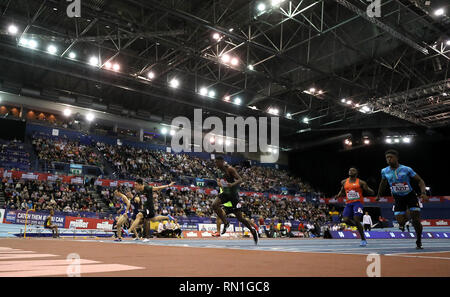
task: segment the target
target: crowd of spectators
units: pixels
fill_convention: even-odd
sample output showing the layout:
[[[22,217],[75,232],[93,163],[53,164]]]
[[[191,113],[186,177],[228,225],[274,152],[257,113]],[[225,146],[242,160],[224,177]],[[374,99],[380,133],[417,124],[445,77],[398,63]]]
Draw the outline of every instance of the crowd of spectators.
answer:
[[[35,209],[36,211],[53,209],[53,210],[67,213],[80,212],[88,212],[99,213],[102,207],[95,202],[91,195],[93,187],[88,185],[68,185],[57,181],[55,182],[28,180],[13,180],[4,178],[0,185],[5,197],[5,201],[7,209],[20,210]]]
[[[21,170],[29,170],[31,166],[30,160],[30,156],[28,152],[26,152],[25,148],[24,143],[18,140],[14,140],[10,141],[0,141],[0,168],[14,169]]]
[[[94,147],[80,143],[79,141],[62,137],[52,138],[43,136],[33,135],[32,143],[38,158],[46,162],[58,162],[79,164],[86,165],[92,165],[102,167],[102,161]]]

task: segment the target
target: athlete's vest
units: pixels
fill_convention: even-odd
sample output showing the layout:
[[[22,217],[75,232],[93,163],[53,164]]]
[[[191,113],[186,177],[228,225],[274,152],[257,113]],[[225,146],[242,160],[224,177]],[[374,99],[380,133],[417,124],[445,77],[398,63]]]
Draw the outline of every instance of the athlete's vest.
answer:
[[[350,182],[350,178],[347,178],[344,187],[346,194],[345,203],[361,202],[362,204],[363,200],[363,192],[361,187],[359,178],[357,178],[355,182]]]
[[[228,194],[234,194],[238,192],[238,185],[236,185],[232,187],[228,187],[227,185],[235,182],[235,178],[232,176],[228,174],[228,167],[227,167],[225,172],[220,178],[221,181],[224,187],[223,188],[223,193]]]

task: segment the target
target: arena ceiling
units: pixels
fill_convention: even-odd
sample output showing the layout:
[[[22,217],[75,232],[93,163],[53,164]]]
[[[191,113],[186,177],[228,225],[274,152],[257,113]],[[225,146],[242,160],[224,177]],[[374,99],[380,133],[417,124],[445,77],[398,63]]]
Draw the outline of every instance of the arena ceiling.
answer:
[[[287,144],[300,140],[302,135],[311,131],[346,128],[417,126],[432,128],[448,125],[450,121],[450,81],[448,77],[450,53],[450,7],[447,1],[382,0],[381,17],[369,17],[366,12],[368,2],[361,0],[285,0],[273,6],[271,1],[219,0],[165,1],[109,0],[81,0],[81,17],[69,18],[66,13],[67,1],[43,0],[0,0],[0,77],[2,90],[19,93],[25,88],[36,90],[39,97],[54,100],[74,97],[76,105],[103,108],[109,112],[146,119],[151,115],[168,123],[173,117],[192,113],[193,108],[202,108],[208,116],[267,116],[269,109],[278,111],[282,136]],[[15,36],[8,29],[12,23],[19,28]],[[22,40],[36,40],[36,48],[32,48]],[[56,53],[48,54],[49,44],[55,45]],[[98,58],[97,66],[88,65],[92,57]],[[171,89],[170,82],[177,79],[180,86]],[[443,14],[435,15],[437,8],[443,8]],[[120,69],[106,69],[120,64]],[[234,104],[237,97],[241,104]]]

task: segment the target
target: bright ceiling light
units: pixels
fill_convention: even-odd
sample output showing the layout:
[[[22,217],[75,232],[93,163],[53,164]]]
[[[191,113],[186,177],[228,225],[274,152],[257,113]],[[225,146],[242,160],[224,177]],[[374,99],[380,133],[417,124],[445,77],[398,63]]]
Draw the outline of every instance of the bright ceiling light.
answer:
[[[149,79],[153,79],[155,76],[154,72],[150,71],[147,75],[147,76]]]
[[[248,65],[248,69],[252,71],[254,70],[254,66],[252,65]]]
[[[18,32],[18,27],[12,24],[8,27],[8,33],[11,35],[16,35]]]
[[[390,143],[388,144],[392,143],[392,139],[390,138],[386,138],[386,141],[385,139],[386,143]]]
[[[404,137],[403,140],[404,143],[410,143],[411,142],[411,138],[409,137]]]
[[[353,101],[349,100],[345,102],[347,103],[345,104],[351,105],[353,103],[351,102]]]
[[[48,53],[52,54],[56,54],[57,50],[56,46],[52,45],[49,45],[47,48]]]
[[[178,88],[180,83],[179,82],[176,78],[173,78],[170,82],[170,86],[173,88]]]
[[[105,68],[110,69],[112,68],[112,63],[108,61],[108,62],[105,63]]]
[[[370,140],[368,139],[364,139],[364,143],[365,145],[369,145],[370,144]]]
[[[119,71],[120,69],[120,65],[116,63],[116,64],[113,65],[113,70],[115,71]]]
[[[238,97],[234,99],[234,103],[237,105],[240,105],[241,103],[241,99]]]
[[[228,54],[225,54],[221,56],[221,58],[222,62],[227,63],[229,62],[231,58],[230,57]]]
[[[230,102],[230,96],[228,95],[224,97],[224,100],[228,102],[229,100]]]
[[[434,13],[436,16],[440,16],[444,14],[444,12],[445,12],[443,8],[438,8],[440,9],[435,10]]]
[[[63,112],[64,116],[68,117],[69,116],[73,113],[72,112],[70,109],[66,108]]]
[[[167,128],[163,127],[162,129],[161,127],[161,133],[164,135],[166,135],[168,131],[167,132]]]
[[[89,64],[93,66],[98,66],[99,61],[97,57],[93,56],[89,59]]]
[[[170,130],[170,134],[171,136],[175,135],[175,130]]]
[[[267,6],[263,3],[259,3],[257,6],[257,10],[261,12],[265,11],[266,7]]]
[[[238,59],[234,57],[234,58],[231,59],[231,64],[234,66],[238,65],[239,61]]]
[[[318,92],[319,95],[323,94],[323,92],[324,91],[320,90]]]
[[[306,117],[304,118],[303,119],[303,123],[307,123],[305,124],[309,123],[309,119]]]
[[[309,89],[310,94],[311,93],[313,93],[317,90],[316,89],[312,87],[312,88]]]
[[[346,103],[346,99],[342,98],[344,99],[341,99],[342,104],[343,103]]]
[[[214,33],[213,35],[213,39],[218,40],[220,39],[220,34],[218,33]]]
[[[28,46],[33,49],[34,49],[36,48],[38,44],[37,41],[33,40],[29,40],[28,42]]]
[[[215,91],[211,90],[210,90],[208,94],[209,97],[214,98],[216,94]]]
[[[21,38],[19,42],[19,44],[23,46],[27,46],[27,45],[29,41],[25,38]]]
[[[292,115],[289,113],[287,113],[286,116],[289,120],[290,119],[292,118]]]
[[[208,92],[207,88],[203,87],[199,90],[200,95],[205,96],[206,96]]]
[[[285,1],[283,0],[272,0],[271,2],[272,6],[277,6],[281,4],[281,2]]]
[[[446,41],[446,45],[449,46],[450,46],[450,39]]]
[[[71,59],[75,59],[76,58],[76,54],[74,52],[70,52],[69,54],[69,58]]]
[[[94,114],[90,113],[89,112],[86,116],[86,119],[88,122],[92,122],[93,121],[95,117]]]
[[[400,139],[396,138],[394,140],[395,143],[400,143]]]

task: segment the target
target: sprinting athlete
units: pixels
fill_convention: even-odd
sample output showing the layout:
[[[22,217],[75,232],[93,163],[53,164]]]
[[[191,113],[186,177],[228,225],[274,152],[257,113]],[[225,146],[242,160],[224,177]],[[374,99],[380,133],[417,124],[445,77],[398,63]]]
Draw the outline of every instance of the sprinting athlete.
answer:
[[[396,219],[399,224],[400,229],[404,230],[406,223],[408,219],[407,215],[407,211],[409,211],[410,220],[416,232],[417,239],[416,242],[416,249],[423,249],[421,240],[423,227],[420,220],[420,212],[421,204],[411,185],[411,179],[418,183],[421,193],[419,197],[425,201],[429,200],[426,194],[426,186],[422,178],[409,167],[399,164],[398,157],[398,152],[394,150],[387,150],[384,155],[389,166],[381,170],[381,174],[382,178],[379,187],[376,199],[379,201],[380,195],[388,183],[392,194],[394,198],[394,214]]]
[[[222,221],[219,216],[216,219],[216,232],[211,235],[214,237],[220,237],[221,235],[221,226],[223,222]],[[226,216],[233,212],[233,207],[231,202],[229,200],[228,202],[222,205],[222,206]],[[222,191],[224,190],[220,189],[222,193]]]
[[[172,220],[176,221],[176,219],[169,215],[167,216],[156,216],[154,208],[154,204],[153,191],[159,191],[166,188],[170,187],[176,183],[174,181],[168,185],[161,186],[157,187],[153,187],[148,185],[144,185],[144,181],[140,178],[135,181],[135,187],[137,194],[144,194],[146,197],[146,201],[142,203],[138,197],[134,197],[135,201],[139,201],[139,205],[136,205],[135,209],[138,208],[138,210],[134,212],[136,215],[132,224],[130,228],[129,227],[129,232],[134,232],[137,238],[139,238],[137,232],[134,231],[142,221],[144,224],[144,229],[152,222],[158,221],[160,222],[165,220],[169,221]]]
[[[342,186],[340,192],[335,196],[340,197],[345,195],[345,203],[346,205],[343,212],[343,220],[347,225],[356,226],[361,238],[360,246],[365,247],[367,244],[362,224],[361,223],[361,219],[363,215],[363,191],[372,195],[376,194],[373,190],[369,188],[366,182],[358,178],[358,170],[354,167],[349,168],[349,178],[341,181]]]
[[[120,198],[121,210],[119,218],[117,221],[117,239],[114,240],[116,241],[122,241],[122,226],[128,221],[130,213],[131,207],[131,203],[127,196],[121,193],[117,190],[114,193],[114,195]]]
[[[52,231],[52,237],[55,238],[59,237],[58,228],[58,226],[54,224],[51,223],[52,218],[54,214],[54,210],[52,209],[51,208],[49,216],[47,217],[45,222],[44,224],[44,228],[51,229]]]
[[[213,202],[212,206],[218,217],[225,224],[222,233],[223,235],[225,233],[230,224],[226,218],[225,212],[220,205],[230,202],[233,208],[232,211],[236,217],[243,225],[249,229],[252,234],[255,244],[258,244],[258,236],[257,232],[248,219],[244,218],[240,207],[238,192],[239,185],[244,181],[237,172],[235,168],[226,164],[222,156],[216,156],[215,161],[216,165],[220,170],[223,176],[217,180],[218,186],[221,188],[221,192],[217,198]]]

